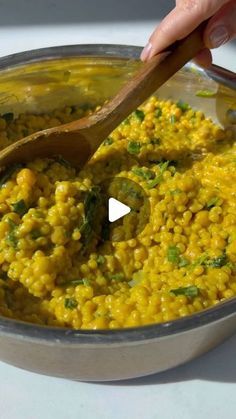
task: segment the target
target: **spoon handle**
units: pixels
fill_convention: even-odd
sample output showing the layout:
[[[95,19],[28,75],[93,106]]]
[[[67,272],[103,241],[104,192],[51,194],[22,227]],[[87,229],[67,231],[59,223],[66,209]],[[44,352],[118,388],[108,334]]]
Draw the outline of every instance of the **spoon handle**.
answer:
[[[134,77],[129,80],[112,100],[102,107],[102,109],[93,115],[93,121],[92,126],[96,131],[100,138],[104,138],[111,132],[132,112],[139,106],[164,83],[190,60],[201,50],[204,48],[203,33],[206,23],[204,22],[185,38],[175,43],[165,51],[155,56],[149,61],[143,64]]]

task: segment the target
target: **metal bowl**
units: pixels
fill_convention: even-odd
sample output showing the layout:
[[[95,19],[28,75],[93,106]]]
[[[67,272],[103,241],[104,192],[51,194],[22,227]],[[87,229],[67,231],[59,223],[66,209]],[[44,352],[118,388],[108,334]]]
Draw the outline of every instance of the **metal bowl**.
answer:
[[[80,380],[100,381],[126,379],[150,374],[168,369],[186,362],[200,355],[214,347],[236,331],[236,297],[191,316],[165,323],[129,329],[88,331],[40,326],[0,317],[0,359],[15,366],[44,374]],[[0,114],[4,112],[38,112],[51,110],[67,104],[101,102],[113,95],[138,67],[138,59],[141,48],[130,46],[100,45],[81,45],[49,48],[16,54],[0,59]],[[215,120],[235,131],[235,119],[236,83],[235,74],[214,66],[207,72],[189,63],[157,92],[159,97],[186,100],[192,106],[200,109]],[[205,98],[195,95],[198,90],[209,92]]]

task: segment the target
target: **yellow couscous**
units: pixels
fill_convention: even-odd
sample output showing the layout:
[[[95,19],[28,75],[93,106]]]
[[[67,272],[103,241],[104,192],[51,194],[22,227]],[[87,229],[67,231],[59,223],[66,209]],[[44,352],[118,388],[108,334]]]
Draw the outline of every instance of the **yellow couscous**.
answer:
[[[174,103],[152,97],[126,120],[107,138],[87,165],[79,172],[60,157],[53,159],[38,159],[26,165],[13,167],[0,176],[0,315],[44,325],[59,326],[80,329],[111,329],[137,326],[168,321],[195,313],[236,295],[236,148],[230,131],[225,131],[204,116],[202,112],[194,110],[181,101]],[[115,240],[120,233],[119,226],[108,239],[95,235],[89,223],[96,217],[100,226],[102,213],[96,205],[99,199],[99,185],[107,179],[119,177],[133,181],[141,186],[146,194],[150,208],[149,219],[138,234]],[[71,107],[45,115],[19,115],[16,119],[11,113],[0,116],[0,144],[2,148],[17,140],[38,130],[68,122],[90,111]],[[125,227],[127,233],[135,226],[131,214]],[[141,225],[144,212],[141,207],[139,217]]]

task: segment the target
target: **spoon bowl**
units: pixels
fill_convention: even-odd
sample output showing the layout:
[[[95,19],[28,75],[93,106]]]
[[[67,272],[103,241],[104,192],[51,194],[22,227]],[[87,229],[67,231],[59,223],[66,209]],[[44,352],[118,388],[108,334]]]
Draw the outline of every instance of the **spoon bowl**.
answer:
[[[191,59],[204,47],[203,38],[204,23],[194,30],[192,33],[182,40],[169,47],[168,50],[152,58],[149,62],[145,62],[134,76],[121,89],[115,97],[101,108],[101,110],[88,117],[82,118],[67,124],[37,132],[20,140],[3,150],[0,154],[0,166],[2,170],[8,166],[17,163],[22,163],[40,157],[49,157],[60,155],[74,165],[78,167],[82,167],[94,153],[108,135],[133,111]]]

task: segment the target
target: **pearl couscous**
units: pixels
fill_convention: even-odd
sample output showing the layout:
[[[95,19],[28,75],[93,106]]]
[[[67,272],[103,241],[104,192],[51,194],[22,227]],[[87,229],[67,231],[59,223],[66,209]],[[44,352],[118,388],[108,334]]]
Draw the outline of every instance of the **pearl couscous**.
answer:
[[[111,329],[138,326],[169,321],[195,313],[236,295],[236,204],[235,195],[236,173],[236,148],[230,131],[225,131],[204,116],[202,112],[191,109],[186,103],[165,101],[152,97],[126,120],[107,138],[87,165],[79,172],[60,157],[53,159],[38,159],[26,165],[13,167],[0,176],[0,315],[38,324],[83,329]],[[147,195],[150,207],[150,218],[139,234],[126,240],[108,240],[94,234],[89,223],[93,219],[100,216],[96,206],[99,199],[99,184],[110,177],[122,177],[135,182],[141,186]],[[11,113],[0,116],[0,144],[2,148],[17,140],[38,130],[68,122],[90,112],[76,107],[70,107],[45,115],[20,115],[15,118]],[[132,228],[132,217],[125,228]]]

